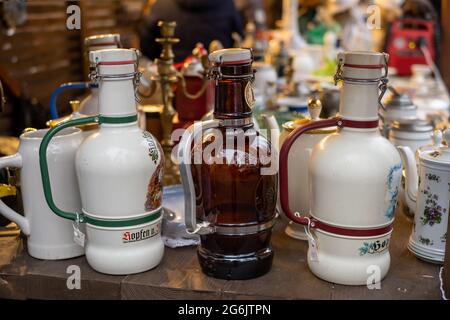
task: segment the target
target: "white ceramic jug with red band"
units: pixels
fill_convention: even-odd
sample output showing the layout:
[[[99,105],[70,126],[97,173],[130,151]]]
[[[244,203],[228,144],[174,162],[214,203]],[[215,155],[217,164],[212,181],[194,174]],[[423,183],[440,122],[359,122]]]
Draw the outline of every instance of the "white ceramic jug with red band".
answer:
[[[387,55],[373,52],[347,52],[338,54],[338,69],[335,79],[343,81],[340,103],[339,117],[315,122],[295,129],[284,142],[280,152],[280,193],[282,209],[287,216],[295,222],[306,226],[309,237],[308,264],[312,272],[319,277],[330,282],[349,285],[365,285],[372,273],[376,282],[381,280],[387,273],[390,265],[389,244],[400,181],[402,166],[399,154],[388,140],[381,136],[378,129],[380,96],[379,89],[384,93],[387,81]],[[311,202],[309,215],[293,211],[290,207],[289,198],[295,191],[289,189],[289,180],[297,177],[289,176],[288,159],[291,147],[300,135],[310,130],[338,126],[338,132],[328,136],[315,145],[312,151],[309,163],[309,175]]]

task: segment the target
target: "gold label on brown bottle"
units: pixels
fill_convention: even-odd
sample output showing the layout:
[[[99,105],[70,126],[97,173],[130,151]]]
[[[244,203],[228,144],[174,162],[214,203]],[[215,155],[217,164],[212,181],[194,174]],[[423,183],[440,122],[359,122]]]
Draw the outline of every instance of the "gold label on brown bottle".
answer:
[[[255,103],[255,98],[252,85],[250,81],[246,84],[245,91],[245,98],[247,105],[252,109]]]

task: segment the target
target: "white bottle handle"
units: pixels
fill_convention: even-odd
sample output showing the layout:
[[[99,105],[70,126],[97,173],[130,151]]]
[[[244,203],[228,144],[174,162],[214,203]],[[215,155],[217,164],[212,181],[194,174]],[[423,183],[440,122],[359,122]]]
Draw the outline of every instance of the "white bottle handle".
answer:
[[[195,190],[191,168],[192,142],[195,141],[197,136],[202,134],[204,130],[215,128],[219,126],[220,120],[209,120],[207,121],[197,122],[190,126],[183,135],[180,143],[179,150],[180,170],[185,199],[185,222],[188,233],[196,233],[203,234],[212,233],[214,229],[209,226],[209,223],[205,222],[197,225],[196,216],[196,201]]]
[[[18,224],[22,231],[26,236],[30,235],[30,225],[28,220],[23,216],[13,210],[8,206],[0,199],[0,213],[8,219]],[[13,155],[0,158],[0,169],[7,167],[22,168],[22,159],[21,154],[17,153]]]

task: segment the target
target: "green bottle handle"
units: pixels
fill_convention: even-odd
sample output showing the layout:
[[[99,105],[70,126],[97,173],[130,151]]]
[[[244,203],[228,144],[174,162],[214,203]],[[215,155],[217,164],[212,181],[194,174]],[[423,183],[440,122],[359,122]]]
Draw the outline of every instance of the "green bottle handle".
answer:
[[[80,213],[67,212],[57,207],[54,201],[51,189],[51,186],[48,168],[47,156],[47,148],[52,138],[60,131],[68,127],[97,123],[98,124],[119,124],[133,122],[137,121],[137,115],[115,117],[111,117],[96,115],[97,116],[84,117],[63,122],[52,128],[45,135],[40,145],[39,156],[42,182],[45,198],[49,207],[54,213],[63,218],[73,220],[77,220],[80,222],[85,222],[85,216]]]

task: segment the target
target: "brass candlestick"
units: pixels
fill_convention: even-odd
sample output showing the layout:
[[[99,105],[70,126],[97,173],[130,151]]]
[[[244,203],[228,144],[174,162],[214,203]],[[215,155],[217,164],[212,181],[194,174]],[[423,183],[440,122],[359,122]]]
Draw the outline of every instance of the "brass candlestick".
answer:
[[[298,84],[294,79],[294,75],[295,71],[294,66],[294,57],[290,56],[288,60],[288,63],[285,68],[284,73],[286,82],[284,90],[284,95],[287,96],[297,96],[299,95],[298,88]]]
[[[159,58],[154,60],[157,66],[158,74],[150,79],[160,83],[163,104],[163,108],[161,116],[162,128],[162,138],[161,145],[164,151],[165,157],[165,166],[164,185],[170,185],[181,183],[180,175],[178,167],[172,160],[171,155],[174,144],[171,137],[173,126],[173,120],[176,114],[173,104],[174,95],[172,88],[178,81],[176,68],[173,65],[174,54],[172,48],[173,45],[179,42],[179,39],[174,37],[176,22],[171,22],[159,21],[158,25],[161,29],[161,37],[155,40],[162,45],[162,51]]]

